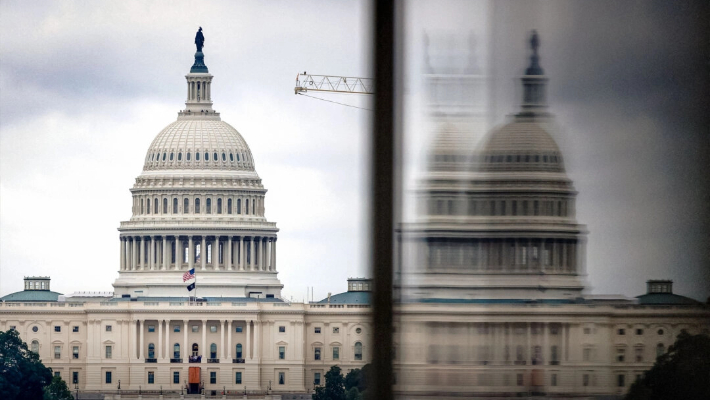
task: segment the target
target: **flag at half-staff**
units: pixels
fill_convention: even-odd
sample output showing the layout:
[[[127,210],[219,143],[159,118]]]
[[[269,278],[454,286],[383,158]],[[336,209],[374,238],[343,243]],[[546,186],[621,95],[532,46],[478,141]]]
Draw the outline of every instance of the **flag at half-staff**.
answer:
[[[195,272],[194,268],[193,268],[184,273],[183,278],[183,282],[185,282],[187,281],[195,278]]]

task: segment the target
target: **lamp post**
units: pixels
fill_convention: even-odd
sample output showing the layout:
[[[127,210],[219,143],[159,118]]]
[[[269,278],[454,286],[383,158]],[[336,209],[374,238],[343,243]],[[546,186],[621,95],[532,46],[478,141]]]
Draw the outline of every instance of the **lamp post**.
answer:
[[[267,389],[267,394],[268,396],[270,389],[271,391],[271,380],[269,380],[269,383]]]
[[[121,384],[120,384],[121,382],[119,378],[118,382],[118,386],[117,388],[119,396],[120,396]]]
[[[75,383],[76,397],[77,400],[79,399],[78,390],[78,383]]]

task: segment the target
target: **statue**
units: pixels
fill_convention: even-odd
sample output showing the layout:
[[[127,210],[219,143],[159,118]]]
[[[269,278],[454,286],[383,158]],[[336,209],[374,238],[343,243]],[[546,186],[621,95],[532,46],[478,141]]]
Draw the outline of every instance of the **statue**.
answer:
[[[201,52],[203,47],[204,47],[204,40],[205,42],[204,36],[202,32],[202,28],[200,26],[199,29],[196,35],[195,39],[195,43],[197,48],[197,52]]]

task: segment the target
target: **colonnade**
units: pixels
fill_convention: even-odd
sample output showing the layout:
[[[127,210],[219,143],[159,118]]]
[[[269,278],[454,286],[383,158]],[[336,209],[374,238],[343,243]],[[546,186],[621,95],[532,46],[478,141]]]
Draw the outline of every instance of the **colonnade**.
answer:
[[[140,319],[131,321],[131,332],[129,345],[131,349],[131,359],[144,360],[169,360],[173,363],[180,363],[187,362],[192,353],[191,343],[195,342],[194,336],[191,341],[188,334],[192,325],[198,324],[201,338],[198,353],[201,357],[201,363],[216,362],[221,359],[237,362],[259,358],[259,341],[254,339],[260,337],[260,320],[210,320],[204,319],[198,320]],[[207,328],[215,323],[219,323],[220,342],[215,358],[209,358],[210,350],[207,338]],[[157,323],[157,336],[158,342],[155,348],[153,358],[146,357],[147,346],[146,339],[146,325]],[[237,359],[236,348],[237,343],[232,341],[234,327],[236,322],[241,322],[245,327],[244,343],[239,342],[242,346],[242,357]],[[181,336],[180,341],[170,340],[170,334],[173,330],[175,325],[180,326]],[[178,355],[175,348],[176,343],[180,345]]]
[[[211,77],[204,79],[200,79],[193,77],[188,77],[188,101],[211,101]]]
[[[157,235],[144,236],[120,236],[120,271],[131,271],[185,270],[195,268],[202,270],[255,271],[276,271],[276,237],[264,236],[221,236],[191,235],[183,236]]]

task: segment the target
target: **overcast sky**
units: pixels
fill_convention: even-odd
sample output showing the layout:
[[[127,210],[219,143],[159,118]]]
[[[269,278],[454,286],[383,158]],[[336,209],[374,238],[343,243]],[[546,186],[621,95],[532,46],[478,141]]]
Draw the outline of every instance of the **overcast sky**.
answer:
[[[129,190],[140,173],[148,145],[184,105],[184,76],[193,62],[195,30],[202,25],[205,36],[205,61],[213,76],[213,107],[246,138],[267,191],[266,216],[280,227],[278,265],[285,298],[303,299],[307,286],[315,286],[315,299],[346,290],[346,277],[366,275],[367,138],[371,112],[293,95],[296,72],[369,77],[369,6],[361,1],[306,2],[131,1],[113,2],[30,2],[0,1],[0,232],[0,295],[21,290],[23,275],[51,275],[53,290],[65,293],[82,290],[110,290],[117,275],[119,253],[118,222],[130,218],[131,196]],[[500,125],[516,108],[520,91],[517,80],[527,63],[526,39],[533,27],[540,33],[542,65],[550,78],[549,100],[559,128],[556,137],[566,157],[567,170],[578,191],[578,220],[589,228],[587,267],[592,293],[643,294],[646,278],[674,279],[676,292],[703,300],[710,295],[707,174],[708,156],[708,62],[704,2],[572,1],[518,2],[459,1],[435,2],[408,2],[404,41],[405,129],[410,177],[416,175],[431,126],[423,111],[421,64],[423,31],[480,37],[481,62],[489,76],[490,122]],[[371,107],[366,96],[321,96],[360,107]]]

